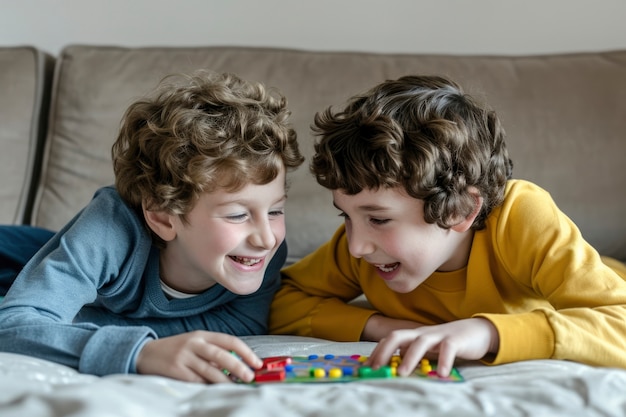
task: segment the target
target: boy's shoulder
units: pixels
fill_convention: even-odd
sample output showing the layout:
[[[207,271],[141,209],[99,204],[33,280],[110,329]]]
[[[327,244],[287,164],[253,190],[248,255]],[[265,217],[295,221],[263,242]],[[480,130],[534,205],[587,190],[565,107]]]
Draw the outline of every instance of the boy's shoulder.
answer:
[[[527,180],[521,179],[511,179],[507,181],[505,189],[505,196],[503,204],[509,201],[519,199],[525,196],[527,197],[535,194],[543,198],[550,195],[547,191],[535,183]]]
[[[97,196],[105,196],[105,198],[116,199],[120,199],[121,201],[121,198],[114,185],[108,185],[100,187],[96,190],[94,194],[94,198]]]
[[[124,207],[129,208],[120,195],[114,185],[107,185],[109,186],[104,186],[96,190],[94,194],[92,199],[91,204],[95,204],[101,206],[109,206],[112,208],[120,207]]]
[[[525,223],[530,222],[535,223],[541,219],[545,219],[548,221],[553,221],[558,209],[549,192],[538,185],[530,181],[521,179],[514,179],[506,181],[505,194],[503,202],[497,207],[493,209],[487,219],[487,223],[493,227],[497,224],[500,228],[505,224],[510,222],[519,223]]]
[[[111,185],[100,188],[96,190],[91,200],[77,217],[88,220],[89,223],[102,223],[108,228],[116,224],[122,225],[122,227],[128,227],[128,224],[140,224],[141,220],[138,214],[128,205],[124,201],[114,186]]]

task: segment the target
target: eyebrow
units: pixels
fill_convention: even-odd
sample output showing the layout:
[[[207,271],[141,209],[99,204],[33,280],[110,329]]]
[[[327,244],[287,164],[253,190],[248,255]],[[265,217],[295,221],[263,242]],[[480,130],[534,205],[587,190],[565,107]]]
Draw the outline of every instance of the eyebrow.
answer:
[[[253,200],[250,200],[246,198],[241,198],[239,199],[231,200],[216,204],[217,207],[225,206],[233,204],[248,205]],[[282,197],[274,201],[272,204],[275,204],[279,203],[284,202],[287,200],[287,194],[284,194]]]
[[[357,209],[361,211],[375,212],[382,211],[386,211],[390,209],[389,207],[385,207],[377,205],[361,205],[363,206],[358,206]],[[343,211],[337,204],[333,201],[333,206],[338,209],[338,210]]]

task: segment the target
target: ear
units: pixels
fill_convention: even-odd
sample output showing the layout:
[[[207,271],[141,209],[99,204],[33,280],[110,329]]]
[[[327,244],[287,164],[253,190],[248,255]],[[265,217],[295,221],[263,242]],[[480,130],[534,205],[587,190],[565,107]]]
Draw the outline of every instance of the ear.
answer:
[[[484,199],[483,198],[475,187],[469,187],[468,191],[474,200],[474,207],[471,213],[459,222],[454,224],[451,228],[453,230],[460,233],[464,232],[470,229],[476,218],[480,212],[482,208]]]
[[[176,231],[171,215],[163,211],[153,211],[146,209],[146,205],[142,205],[142,209],[145,220],[149,228],[164,241],[172,241],[176,236]]]

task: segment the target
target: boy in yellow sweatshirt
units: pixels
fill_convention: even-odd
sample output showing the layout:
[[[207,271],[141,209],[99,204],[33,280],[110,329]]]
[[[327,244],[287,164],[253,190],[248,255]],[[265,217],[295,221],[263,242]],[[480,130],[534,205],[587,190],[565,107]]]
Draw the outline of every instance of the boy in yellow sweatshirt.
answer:
[[[320,185],[332,190],[333,202],[345,220],[332,239],[304,259],[284,269],[282,286],[274,299],[270,314],[270,332],[277,334],[294,334],[344,341],[379,341],[368,362],[375,367],[385,364],[398,349],[404,357],[397,373],[404,376],[414,370],[423,356],[438,359],[438,373],[448,375],[456,358],[479,359],[492,364],[543,358],[572,360],[594,365],[626,367],[626,265],[603,257],[583,239],[578,228],[556,205],[547,192],[531,182],[511,179],[512,166],[505,144],[505,134],[495,113],[469,96],[455,82],[438,76],[408,76],[385,82],[354,98],[339,112],[329,108],[315,117],[314,132],[319,136],[310,168]],[[364,294],[372,308],[364,308],[349,302]]]

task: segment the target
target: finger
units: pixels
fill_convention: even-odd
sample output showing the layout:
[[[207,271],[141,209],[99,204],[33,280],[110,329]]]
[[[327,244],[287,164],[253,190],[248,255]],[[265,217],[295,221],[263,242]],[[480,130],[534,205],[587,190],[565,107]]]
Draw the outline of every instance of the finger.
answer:
[[[190,371],[194,373],[195,377],[200,381],[197,382],[208,383],[232,383],[233,381],[231,377],[221,369],[218,365],[211,363],[199,358],[190,365]]]
[[[365,363],[366,365],[376,369],[389,363],[391,358],[399,348],[401,348],[407,337],[407,332],[398,330],[392,332],[386,337],[382,339],[376,346]]]
[[[173,374],[167,374],[167,376],[173,377],[184,381],[196,383],[201,383],[232,382],[230,378],[214,365],[195,355],[189,359],[185,365],[179,366],[177,371]]]
[[[251,382],[254,378],[254,373],[248,365],[240,359],[237,355],[230,351],[226,350],[220,346],[212,344],[206,344],[202,350],[198,354],[205,362],[209,364],[212,369],[217,369],[228,379],[236,378],[246,382]],[[215,376],[222,380],[221,376]]]
[[[263,362],[252,350],[247,344],[237,337],[222,333],[215,333],[207,332],[209,338],[208,342],[221,347],[221,348],[234,354],[242,361],[250,367],[257,369],[261,368],[263,366]]]
[[[438,358],[437,363],[437,374],[442,377],[448,377],[453,367],[457,352],[456,348],[451,344],[443,342],[441,344]]]
[[[263,361],[252,350],[249,346],[239,339],[236,339],[230,349],[233,354],[237,355],[238,358],[250,367],[256,369],[260,369],[263,365]]]
[[[376,369],[385,364],[389,362],[391,356],[388,352],[393,350],[392,342],[386,339],[382,339],[376,346],[370,354],[368,358],[364,363],[364,365],[369,366]]]
[[[222,367],[222,368],[227,375],[232,379],[237,379],[246,382],[252,382],[255,376],[254,372],[249,365],[244,362],[233,354],[230,354],[235,361],[227,361],[230,362]]]
[[[404,376],[411,375],[429,350],[435,348],[439,340],[430,335],[420,335],[419,337],[415,338],[405,350],[402,360],[397,369],[398,376]]]

